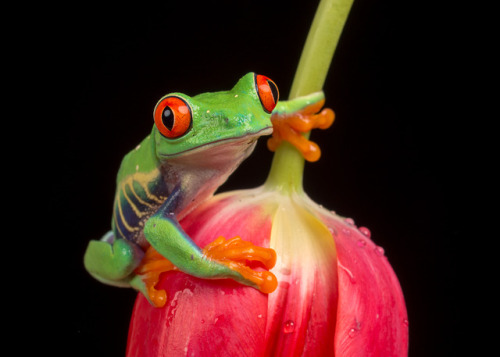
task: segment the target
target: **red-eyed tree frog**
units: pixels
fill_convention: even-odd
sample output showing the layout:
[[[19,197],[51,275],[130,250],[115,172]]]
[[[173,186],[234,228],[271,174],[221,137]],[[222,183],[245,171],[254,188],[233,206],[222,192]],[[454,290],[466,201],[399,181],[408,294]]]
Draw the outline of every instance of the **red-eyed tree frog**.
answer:
[[[152,131],[139,145],[125,156],[119,169],[112,218],[112,229],[99,240],[90,241],[84,257],[84,264],[88,272],[99,281],[115,286],[132,287],[144,294],[154,306],[162,306],[165,302],[165,296],[157,295],[153,285],[141,271],[140,267],[151,248],[177,270],[201,278],[213,279],[230,278],[242,284],[254,287],[263,292],[271,292],[278,285],[272,272],[255,271],[246,266],[242,269],[236,269],[245,260],[258,260],[270,270],[276,261],[276,255],[272,249],[253,246],[239,238],[228,243],[217,238],[212,245],[227,244],[233,260],[235,250],[241,249],[238,264],[229,264],[209,254],[194,243],[179,224],[179,220],[214,193],[217,189],[253,150],[259,137],[272,134],[271,112],[296,111],[306,105],[323,99],[322,93],[318,96],[282,103],[277,108],[279,96],[276,84],[266,76],[249,73],[240,79],[232,89],[227,91],[200,94],[192,97],[179,93],[171,93],[160,99],[154,109],[154,123]]]

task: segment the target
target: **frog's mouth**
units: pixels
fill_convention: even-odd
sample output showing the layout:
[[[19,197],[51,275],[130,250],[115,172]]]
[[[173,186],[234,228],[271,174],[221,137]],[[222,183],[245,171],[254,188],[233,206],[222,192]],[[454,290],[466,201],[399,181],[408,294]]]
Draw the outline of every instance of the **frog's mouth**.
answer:
[[[271,135],[273,131],[273,127],[267,127],[265,128],[253,133],[249,133],[243,136],[237,137],[224,138],[188,149],[183,151],[171,154],[165,154],[161,155],[162,158],[170,161],[181,156],[183,161],[192,157],[196,157],[200,154],[206,156],[207,161],[211,162],[213,158],[228,159],[234,156],[234,155],[243,154],[246,158],[253,150],[259,137],[264,136]]]

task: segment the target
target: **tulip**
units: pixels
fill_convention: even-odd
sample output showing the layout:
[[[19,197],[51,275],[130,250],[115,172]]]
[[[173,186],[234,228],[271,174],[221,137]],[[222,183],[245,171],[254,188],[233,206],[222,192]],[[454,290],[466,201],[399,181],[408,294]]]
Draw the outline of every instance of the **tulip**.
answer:
[[[165,355],[212,356],[406,356],[408,340],[408,323],[404,301],[399,283],[382,249],[371,240],[369,229],[362,227],[357,228],[352,220],[340,216],[313,202],[301,188],[301,180],[276,161],[265,185],[257,188],[218,194],[191,213],[180,224],[199,246],[205,246],[220,236],[231,237],[240,236],[258,246],[274,248],[277,255],[276,265],[271,271],[276,275],[279,285],[275,292],[267,295],[232,281],[198,279],[176,271],[164,274],[157,287],[166,291],[169,301],[163,308],[153,307],[141,294],[137,299],[131,324],[129,337],[128,356],[161,356]]]
[[[318,115],[304,111],[302,124],[297,125],[297,113],[282,117],[273,116],[275,135],[268,144],[275,152],[269,176],[264,184],[256,188],[217,194],[191,212],[179,223],[198,246],[205,247],[217,239],[238,237],[260,247],[271,247],[276,253],[276,263],[271,270],[278,282],[276,290],[267,294],[231,280],[203,280],[173,269],[160,275],[156,289],[166,291],[166,304],[160,308],[153,306],[141,293],[137,297],[129,329],[127,356],[345,356],[406,356],[408,348],[408,321],[403,295],[397,278],[381,248],[371,238],[369,229],[355,226],[354,220],[340,216],[316,203],[308,197],[302,186],[304,157],[318,160],[317,146],[309,141],[308,129],[316,126],[325,127],[333,123],[333,112],[325,110]],[[299,79],[292,87],[290,98],[311,93],[323,84],[318,78],[326,74],[309,73],[306,77],[316,83],[316,88]],[[249,262],[250,268],[266,271],[266,266],[257,262]],[[301,125],[315,117],[322,123],[308,127]],[[346,19],[349,6],[335,10]],[[301,68],[313,68],[306,61],[299,68],[296,78],[300,77]],[[323,0],[317,12],[332,16],[331,11],[322,9]]]

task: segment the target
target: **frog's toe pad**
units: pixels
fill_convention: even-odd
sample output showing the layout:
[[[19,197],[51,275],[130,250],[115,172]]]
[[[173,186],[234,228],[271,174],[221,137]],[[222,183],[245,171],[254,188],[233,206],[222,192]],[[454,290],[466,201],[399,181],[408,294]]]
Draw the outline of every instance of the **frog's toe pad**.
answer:
[[[296,112],[286,113],[276,113],[272,115],[271,119],[273,126],[273,136],[268,139],[267,145],[270,151],[276,151],[283,141],[286,141],[293,145],[303,156],[307,161],[314,162],[320,159],[321,153],[319,146],[315,143],[307,139],[302,133],[306,133],[315,128],[323,129],[327,129],[333,124],[335,117],[334,113],[331,109],[326,108],[319,112],[324,103],[323,99]]]
[[[255,287],[263,293],[269,293],[275,290],[277,286],[277,280],[273,273],[266,271],[255,271],[246,264],[250,261],[256,261],[262,263],[267,270],[273,268],[276,262],[276,254],[273,249],[256,246],[253,243],[243,240],[239,237],[235,237],[227,240],[223,237],[219,237],[211,243],[206,246],[203,251],[206,257],[228,267],[243,277],[241,282]]]

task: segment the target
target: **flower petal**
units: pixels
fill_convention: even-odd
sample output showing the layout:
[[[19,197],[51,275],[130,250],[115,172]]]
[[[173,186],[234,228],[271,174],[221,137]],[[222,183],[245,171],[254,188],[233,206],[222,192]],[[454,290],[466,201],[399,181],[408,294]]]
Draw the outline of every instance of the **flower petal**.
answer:
[[[266,340],[268,345],[267,356],[334,356],[333,339],[335,331],[337,300],[337,279],[335,246],[331,235],[326,226],[314,215],[302,206],[302,195],[285,196],[277,195],[272,198],[280,203],[273,220],[273,227],[271,233],[271,247],[276,250],[278,257],[277,265],[273,271],[280,282],[277,291],[269,296],[269,317],[266,333]]]
[[[381,247],[379,247],[364,234],[357,227],[342,218],[331,213],[323,211],[323,218],[327,225],[333,228],[337,250],[338,266],[339,295],[336,332],[335,337],[335,350],[337,356],[406,356],[408,352],[408,324],[406,308],[400,284]]]

